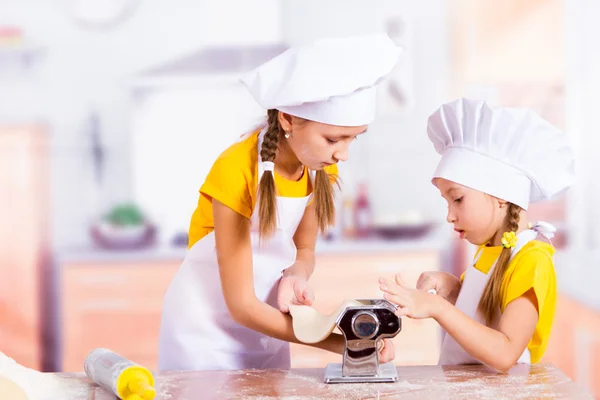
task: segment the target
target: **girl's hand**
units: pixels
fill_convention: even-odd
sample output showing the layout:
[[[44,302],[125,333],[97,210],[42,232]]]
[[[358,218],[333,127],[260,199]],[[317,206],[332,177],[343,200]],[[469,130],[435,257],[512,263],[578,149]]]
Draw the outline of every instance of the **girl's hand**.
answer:
[[[292,275],[285,276],[280,279],[278,293],[278,304],[280,311],[285,313],[289,312],[289,304],[298,305],[312,305],[314,300],[314,295],[306,279]]]
[[[429,318],[434,316],[439,304],[440,297],[434,294],[419,290],[413,289],[403,282],[399,274],[395,275],[395,283],[383,278],[379,278],[380,288],[384,293],[384,298],[392,303],[396,304],[399,307],[395,314],[398,316],[407,316],[411,318],[418,319]]]
[[[395,358],[395,347],[393,341],[389,339],[378,340],[378,355],[379,363],[381,364],[393,361]]]
[[[417,282],[416,287],[419,290],[428,291],[432,289],[436,291],[436,293],[452,304],[455,304],[457,298],[461,288],[461,284],[460,279],[451,273],[440,271],[428,271],[421,274]]]

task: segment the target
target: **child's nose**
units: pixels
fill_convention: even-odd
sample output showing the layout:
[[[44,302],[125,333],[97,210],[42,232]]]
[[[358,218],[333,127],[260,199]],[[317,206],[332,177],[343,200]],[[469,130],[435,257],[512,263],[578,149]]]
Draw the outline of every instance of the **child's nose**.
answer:
[[[455,217],[454,214],[449,211],[447,215],[447,217],[446,219],[448,223],[453,223],[457,220],[456,219]]]
[[[336,150],[333,155],[334,158],[338,161],[347,161],[348,157],[349,149],[349,145],[345,143],[341,143],[341,144]]]

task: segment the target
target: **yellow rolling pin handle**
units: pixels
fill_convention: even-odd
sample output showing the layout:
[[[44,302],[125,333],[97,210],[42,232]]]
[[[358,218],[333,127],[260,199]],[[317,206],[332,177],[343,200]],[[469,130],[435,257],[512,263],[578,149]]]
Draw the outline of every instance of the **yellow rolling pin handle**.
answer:
[[[154,379],[151,373],[143,367],[137,366],[131,366],[123,371],[119,377],[117,383],[117,390],[120,397],[125,400],[153,400],[156,395],[156,391],[154,387]]]
[[[136,396],[141,398],[139,400],[150,400],[154,399],[156,395],[156,391],[154,387],[147,383],[139,380],[135,380],[130,382],[128,386],[133,394],[126,400],[137,400]]]
[[[131,394],[130,396],[126,397],[126,400],[146,400],[143,397],[137,394]]]

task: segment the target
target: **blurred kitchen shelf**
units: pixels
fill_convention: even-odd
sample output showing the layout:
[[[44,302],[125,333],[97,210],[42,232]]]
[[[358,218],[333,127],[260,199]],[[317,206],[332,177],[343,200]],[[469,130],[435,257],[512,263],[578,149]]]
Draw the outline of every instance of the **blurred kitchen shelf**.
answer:
[[[59,264],[64,263],[95,262],[124,262],[128,261],[133,262],[160,260],[166,260],[183,261],[186,254],[187,248],[183,247],[158,246],[145,249],[127,250],[108,250],[97,247],[87,247],[63,249],[58,252],[57,260]]]
[[[393,239],[384,239],[374,234],[368,238],[360,239],[339,238],[331,240],[324,240],[320,239],[317,241],[316,254],[343,253],[383,253],[409,251],[414,251],[443,250],[447,248],[451,245],[452,231],[449,224],[440,224],[432,228],[425,234],[414,237],[404,237]]]
[[[389,253],[421,251],[443,251],[452,245],[451,238],[451,230],[445,224],[434,228],[425,235],[417,238],[387,239],[374,238],[362,239],[338,239],[328,240],[318,239],[316,249],[316,254],[366,254]],[[129,261],[133,262],[159,260],[166,260],[183,261],[187,251],[186,247],[158,246],[137,250],[127,250],[111,251],[96,247],[70,248],[61,249],[57,253],[57,263],[86,262],[120,262]]]

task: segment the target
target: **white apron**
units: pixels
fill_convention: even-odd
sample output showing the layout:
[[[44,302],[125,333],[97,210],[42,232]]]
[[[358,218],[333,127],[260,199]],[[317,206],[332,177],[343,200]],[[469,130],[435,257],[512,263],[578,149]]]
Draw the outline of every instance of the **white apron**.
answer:
[[[481,253],[479,252],[475,261],[466,270],[460,292],[455,304],[457,308],[473,319],[485,325],[486,324],[484,316],[478,310],[478,305],[486,285],[496,265],[496,261],[486,275],[474,267]],[[443,341],[438,365],[481,364],[481,362],[468,354],[454,339],[451,335],[446,334]],[[512,250],[511,255],[511,259],[528,243],[532,240],[536,239],[538,233],[550,239],[555,229],[550,225],[541,221],[530,229],[522,231],[518,236],[518,240],[516,245]],[[516,363],[530,363],[530,354],[527,347]]]
[[[290,356],[289,343],[272,338],[242,326],[232,320],[225,303],[222,290],[213,231],[193,245],[189,250],[183,263],[171,283],[165,296],[161,322],[159,342],[159,370],[200,370],[290,368]],[[277,293],[282,271],[295,262],[296,250],[293,237],[312,195],[300,198],[277,197],[277,229],[273,236],[259,245],[258,224],[258,206],[251,215],[251,234],[254,287],[257,298],[277,308]],[[264,168],[259,154],[258,160],[258,177],[260,181]],[[259,153],[265,132],[259,134],[258,147]],[[314,171],[309,171],[310,179],[314,182]]]

